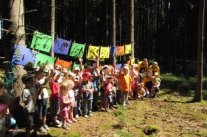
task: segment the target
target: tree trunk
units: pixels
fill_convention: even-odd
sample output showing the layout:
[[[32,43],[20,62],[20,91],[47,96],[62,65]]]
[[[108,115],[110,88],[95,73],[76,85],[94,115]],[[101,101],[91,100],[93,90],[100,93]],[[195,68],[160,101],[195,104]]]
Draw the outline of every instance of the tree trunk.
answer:
[[[133,60],[134,58],[134,0],[131,0],[131,42],[132,50],[131,48],[132,52],[131,50],[131,56]]]
[[[113,8],[112,12],[113,10],[112,14],[113,12],[113,33],[112,37],[113,41],[113,46],[115,49],[116,45],[116,0],[113,0],[113,5],[112,3],[113,7],[112,10]],[[116,64],[116,55],[114,55],[113,62],[113,64]]]
[[[16,38],[13,42],[15,43],[13,44],[19,44],[23,46],[25,46],[25,34],[24,17],[24,0],[10,0],[9,3],[10,14],[9,14],[11,22],[12,21],[9,27],[9,33],[13,34]],[[13,70],[14,76],[16,80],[16,82],[14,84],[15,97],[21,96],[21,94],[24,88],[24,84],[23,84],[21,79],[22,77],[26,72],[23,67],[24,66],[18,65],[14,67],[16,68],[14,69]]]
[[[52,42],[51,55],[53,57],[54,57],[54,53],[53,50],[54,46],[55,34],[55,0],[51,0],[51,30]]]
[[[24,17],[24,0],[10,0],[9,6],[10,10],[10,19],[12,22],[9,28],[9,31],[10,33],[15,35],[16,36],[16,40],[15,43],[18,44],[25,45],[25,34]]]
[[[199,9],[199,13],[198,11],[199,16],[198,21],[198,37],[197,58],[197,85],[196,90],[193,101],[200,102],[202,99],[203,80],[203,60],[204,62],[203,58],[204,40],[204,30],[205,26],[204,28],[205,22],[204,24],[205,18],[205,0],[200,0]]]

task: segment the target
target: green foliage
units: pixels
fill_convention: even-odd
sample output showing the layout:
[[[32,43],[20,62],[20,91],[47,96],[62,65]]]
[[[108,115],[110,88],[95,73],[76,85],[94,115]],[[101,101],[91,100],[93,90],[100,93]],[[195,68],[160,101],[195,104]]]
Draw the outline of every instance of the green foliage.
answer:
[[[166,74],[162,74],[161,77],[162,80],[161,85],[162,88],[166,88],[177,91],[178,92],[182,95],[187,96],[192,96],[194,93],[196,89],[196,77],[185,78],[184,76],[178,76],[171,73],[164,73]],[[204,76],[203,89],[204,87],[203,94],[203,95],[206,100],[207,96],[206,90],[207,88],[207,78],[205,77]]]

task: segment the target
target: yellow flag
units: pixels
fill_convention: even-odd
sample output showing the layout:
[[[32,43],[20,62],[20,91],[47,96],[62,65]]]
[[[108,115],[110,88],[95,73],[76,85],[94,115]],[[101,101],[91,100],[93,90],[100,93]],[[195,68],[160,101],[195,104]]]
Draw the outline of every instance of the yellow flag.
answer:
[[[99,46],[94,46],[90,45],[88,49],[87,58],[87,59],[91,60],[89,59],[96,59],[99,55]]]
[[[100,54],[100,59],[107,58],[109,58],[110,54],[110,48],[108,47],[101,47]]]
[[[131,46],[132,48],[132,45],[131,44],[127,44],[126,46],[125,44],[125,54],[130,54],[132,50]]]

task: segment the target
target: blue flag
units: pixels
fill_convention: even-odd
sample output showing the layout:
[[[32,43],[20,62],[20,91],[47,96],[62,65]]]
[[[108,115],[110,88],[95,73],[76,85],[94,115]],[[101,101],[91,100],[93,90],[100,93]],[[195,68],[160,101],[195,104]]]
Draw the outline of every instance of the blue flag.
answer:
[[[71,45],[71,41],[69,41],[62,39],[58,38],[55,40],[54,49],[53,48],[54,53],[56,53],[66,55],[68,55],[69,49]]]
[[[15,45],[15,49],[12,60],[12,63],[18,65],[22,65],[24,66],[30,62],[30,63],[34,64],[35,62],[36,55],[35,51],[32,51],[32,50],[25,47],[25,44],[24,46],[22,45]]]

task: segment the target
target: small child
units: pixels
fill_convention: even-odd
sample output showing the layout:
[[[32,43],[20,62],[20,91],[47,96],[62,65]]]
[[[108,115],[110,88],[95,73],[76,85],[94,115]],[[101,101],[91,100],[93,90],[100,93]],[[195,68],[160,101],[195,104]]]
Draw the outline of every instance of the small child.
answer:
[[[60,108],[59,109],[60,101],[59,103],[60,90],[60,86],[58,82],[59,77],[60,79],[60,74],[58,74],[54,72],[51,73],[54,73],[50,75],[53,75],[49,83],[50,88],[51,92],[50,99],[50,110],[52,118],[52,121],[53,125],[58,126],[56,127],[61,127],[61,124],[59,120],[58,119],[59,110]]]
[[[159,91],[160,84],[161,82],[161,78],[160,80],[158,72],[155,72],[153,77],[152,78],[152,85],[153,83],[151,90],[151,97],[155,97],[155,96]]]
[[[25,74],[24,76],[23,74],[22,81],[25,85],[25,87],[22,93],[22,101],[24,105],[24,112],[26,116],[26,137],[30,137],[31,136],[30,131],[33,129],[34,115],[36,111],[36,94],[34,88],[33,90],[34,82],[34,76],[30,74]]]
[[[68,82],[66,81],[65,81],[61,83],[60,92],[60,113],[62,120],[62,128],[64,129],[68,129],[68,127],[67,122],[68,118],[69,114],[68,116],[69,107],[71,103],[71,99],[70,101],[68,94],[69,94],[68,86]]]
[[[124,107],[126,104],[130,104],[128,102],[128,95],[131,91],[131,81],[132,83],[131,76],[129,74],[129,70],[128,66],[124,66],[120,72],[119,76],[117,76],[119,82],[121,93],[121,102]]]
[[[87,119],[88,115],[93,116],[92,111],[93,94],[94,90],[93,83],[91,82],[91,78],[92,76],[90,72],[84,72],[83,75],[83,80],[81,88],[81,91],[83,95],[83,113],[84,117],[86,117]]]
[[[79,118],[79,114],[80,116],[82,114],[81,109],[81,104],[80,99],[81,101],[80,94],[80,83],[78,79],[79,78],[74,78],[74,88],[73,88],[75,99],[75,100],[74,115],[77,120]]]
[[[146,94],[144,86],[144,83],[141,83],[138,85],[137,96],[139,99],[143,99]]]
[[[109,76],[104,77],[106,78],[106,81],[104,89],[104,107],[105,111],[109,111],[107,110],[109,106],[110,109],[113,109],[113,92],[114,88],[112,82],[112,78],[113,77]]]
[[[36,84],[37,96],[37,100],[36,104],[37,103],[39,123],[38,122],[39,131],[43,133],[44,133],[50,130],[51,129],[47,126],[46,121],[47,113],[47,109],[49,97],[49,95],[46,85],[48,81],[49,77],[45,71],[46,71],[45,67],[40,67],[40,68],[36,70],[35,74],[36,78]]]
[[[73,112],[75,105],[76,101],[75,103],[75,96],[73,88],[74,88],[74,82],[72,80],[68,80],[68,88],[69,90],[68,95],[71,102],[71,104],[69,106],[69,116],[68,123],[70,123],[74,122],[74,123],[78,121],[74,118]]]
[[[135,76],[137,77],[134,77],[133,85],[132,86],[133,94],[133,98],[136,99],[138,98],[138,89],[140,85],[139,77]]]

